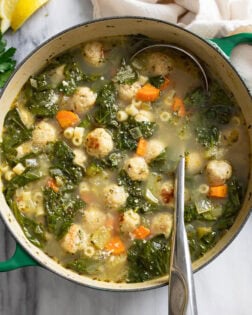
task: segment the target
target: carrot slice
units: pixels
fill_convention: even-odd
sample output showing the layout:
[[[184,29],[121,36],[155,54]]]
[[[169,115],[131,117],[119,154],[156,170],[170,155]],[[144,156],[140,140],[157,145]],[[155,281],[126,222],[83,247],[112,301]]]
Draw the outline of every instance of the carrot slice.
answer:
[[[79,116],[71,111],[63,110],[59,111],[58,111],[56,115],[56,118],[61,127],[64,129],[68,127],[74,126],[75,125],[80,121]]]
[[[159,89],[155,87],[149,83],[147,83],[141,88],[137,91],[136,95],[136,99],[142,101],[154,101],[158,98],[160,93],[160,89]]]
[[[59,187],[58,187],[56,182],[55,179],[51,178],[49,178],[47,182],[47,186],[51,188],[53,191],[57,193],[59,191]]]
[[[133,234],[135,238],[140,239],[144,239],[148,236],[150,235],[150,230],[147,228],[141,225],[142,226],[140,226],[136,229],[134,230],[132,234]]]
[[[105,247],[105,249],[112,252],[112,254],[117,255],[121,254],[125,252],[125,246],[121,239],[117,236],[116,236],[112,238],[111,239],[107,244]]]
[[[137,146],[136,154],[140,156],[145,156],[147,149],[147,142],[144,138],[140,138]]]
[[[182,99],[178,97],[174,97],[173,105],[172,106],[172,110],[175,112],[177,112],[179,117],[184,117],[186,114],[185,107],[184,103]]]
[[[170,78],[169,80],[166,76],[165,78],[165,79],[164,83],[160,86],[160,89],[161,91],[166,89],[169,85],[170,83]]]
[[[213,186],[209,187],[209,194],[208,192],[209,197],[222,198],[226,198],[227,196],[228,188],[226,184],[218,186]]]

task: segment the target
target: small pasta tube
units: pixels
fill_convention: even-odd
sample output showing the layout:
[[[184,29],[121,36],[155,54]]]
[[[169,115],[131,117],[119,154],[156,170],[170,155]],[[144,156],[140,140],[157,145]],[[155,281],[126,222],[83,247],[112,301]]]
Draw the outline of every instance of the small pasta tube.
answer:
[[[126,121],[128,118],[128,114],[124,111],[121,110],[117,112],[116,117],[119,122]]]
[[[160,116],[160,120],[164,122],[168,122],[172,117],[171,113],[170,113],[166,111],[165,111],[161,113]]]
[[[206,184],[201,184],[200,186],[199,184],[198,191],[202,194],[208,194],[209,190],[209,186]]]
[[[75,127],[74,130],[73,138],[72,139],[72,143],[76,146],[80,146],[83,142],[84,133],[85,129],[81,127]]]
[[[84,253],[87,257],[91,257],[95,254],[95,250],[93,246],[86,246],[84,249]]]
[[[71,139],[73,138],[74,134],[74,129],[73,127],[69,127],[65,129],[63,133],[65,138],[70,140]]]

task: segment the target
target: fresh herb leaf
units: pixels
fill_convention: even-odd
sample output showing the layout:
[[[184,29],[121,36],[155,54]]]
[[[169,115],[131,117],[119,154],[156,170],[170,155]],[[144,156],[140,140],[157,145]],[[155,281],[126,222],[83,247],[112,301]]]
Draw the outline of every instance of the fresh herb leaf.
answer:
[[[12,204],[12,209],[15,216],[18,222],[22,228],[26,237],[28,238],[31,243],[40,248],[43,248],[46,241],[45,232],[44,226],[27,217],[22,213],[19,210],[17,205],[14,201]]]
[[[141,240],[135,240],[128,250],[128,255],[127,257],[129,269],[128,274],[128,282],[141,282],[149,280],[167,274],[169,270],[169,261],[170,249],[169,242],[164,235],[158,235],[149,240],[145,241]]]
[[[46,213],[46,219],[48,230],[54,234],[57,239],[61,239],[67,232],[73,221],[74,217],[78,211],[84,208],[85,204],[82,200],[76,197],[72,194],[67,193],[63,192],[54,192],[51,188],[47,187],[44,190],[44,205]]]
[[[116,120],[116,114],[118,109],[118,105],[116,103],[116,90],[115,85],[111,82],[107,84],[99,91],[96,102],[97,111],[95,112],[95,116],[94,116],[97,123],[102,125],[109,126],[117,126],[118,124]]]
[[[17,49],[13,48],[6,49],[6,42],[3,38],[1,32],[0,35],[0,87],[1,89],[6,81],[7,81],[14,69],[16,64],[16,62],[13,58],[14,55],[16,50]]]
[[[16,108],[11,110],[7,113],[7,114],[4,121],[4,127],[2,147],[3,156],[11,165],[15,164],[16,160],[16,153],[17,155],[15,148],[22,143],[30,139],[32,135],[32,131],[28,129],[27,128],[23,123],[21,119],[17,109]]]

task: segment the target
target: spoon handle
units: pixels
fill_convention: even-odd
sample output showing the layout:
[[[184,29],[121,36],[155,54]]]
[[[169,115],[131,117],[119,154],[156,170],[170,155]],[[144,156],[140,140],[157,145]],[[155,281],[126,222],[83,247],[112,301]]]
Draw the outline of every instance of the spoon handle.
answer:
[[[197,309],[196,298],[191,263],[190,254],[184,222],[184,192],[185,170],[185,158],[182,157],[178,165],[175,182],[175,205],[174,224],[172,238],[171,258],[170,265],[169,295],[169,315],[198,315]]]

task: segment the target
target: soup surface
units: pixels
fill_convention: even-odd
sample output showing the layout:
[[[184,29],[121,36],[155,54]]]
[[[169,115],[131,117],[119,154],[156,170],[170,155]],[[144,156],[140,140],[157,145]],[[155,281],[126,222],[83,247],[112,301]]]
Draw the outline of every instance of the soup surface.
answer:
[[[185,220],[192,260],[196,260],[212,248],[232,225],[241,205],[248,178],[249,148],[245,124],[239,108],[230,94],[210,75],[209,94],[204,90],[201,75],[196,66],[185,56],[170,50],[153,50],[146,52],[130,61],[130,56],[138,49],[150,43],[149,39],[137,36],[109,38],[86,43],[54,59],[39,73],[30,78],[20,92],[5,118],[1,148],[2,153],[1,168],[5,196],[27,238],[60,264],[77,272],[103,281],[124,282],[141,282],[166,274],[169,270],[170,239],[173,223],[174,201],[174,174],[179,157],[185,155],[186,161],[185,204]]]

